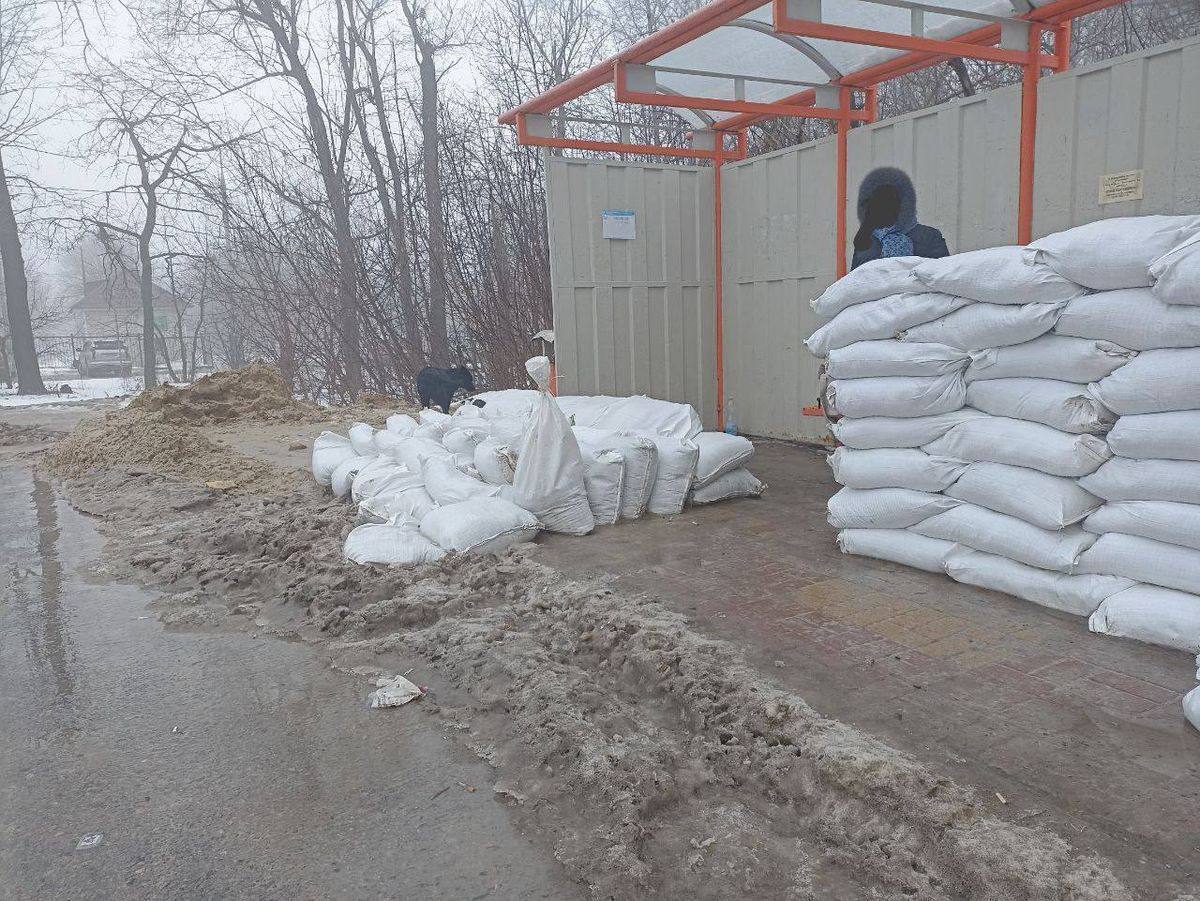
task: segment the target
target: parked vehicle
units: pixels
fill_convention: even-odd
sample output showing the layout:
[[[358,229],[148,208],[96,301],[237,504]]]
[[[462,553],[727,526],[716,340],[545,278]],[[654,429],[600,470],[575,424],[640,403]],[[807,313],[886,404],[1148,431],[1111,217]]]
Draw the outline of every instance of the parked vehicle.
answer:
[[[133,360],[128,348],[122,339],[89,339],[84,342],[76,361],[75,367],[83,378],[106,376],[130,377],[133,373]]]

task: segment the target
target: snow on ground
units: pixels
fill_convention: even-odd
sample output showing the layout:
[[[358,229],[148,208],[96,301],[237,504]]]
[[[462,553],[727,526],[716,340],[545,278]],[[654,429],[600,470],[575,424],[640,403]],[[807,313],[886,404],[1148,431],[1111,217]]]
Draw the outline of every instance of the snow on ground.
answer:
[[[61,385],[70,385],[71,393],[51,393],[40,395],[18,395],[15,388],[10,389],[0,387],[0,408],[7,408],[66,404],[99,399],[123,397],[138,393],[141,389],[141,379],[135,378],[112,377],[108,378],[70,379],[57,382],[52,379],[45,379],[47,389],[53,391]]]

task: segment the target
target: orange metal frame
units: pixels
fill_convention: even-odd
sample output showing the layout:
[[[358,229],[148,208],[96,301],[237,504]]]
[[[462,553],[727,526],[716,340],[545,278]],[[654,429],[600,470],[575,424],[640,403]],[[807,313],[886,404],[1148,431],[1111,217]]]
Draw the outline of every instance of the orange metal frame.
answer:
[[[627,83],[627,64],[645,64],[764,5],[762,0],[718,0],[621,52],[500,116],[500,123],[516,126],[520,144],[556,148],[710,160],[715,168],[715,320],[718,428],[724,428],[723,305],[723,232],[722,163],[747,157],[747,128],[766,119],[785,116],[836,121],[837,127],[835,232],[837,273],[840,278],[847,270],[848,137],[854,123],[875,122],[878,114],[877,85],[957,57],[1023,66],[1019,162],[1018,243],[1032,240],[1038,88],[1043,68],[1058,72],[1069,69],[1071,26],[1073,18],[1121,4],[1127,0],[1055,0],[1018,18],[1031,23],[1028,48],[1019,50],[997,47],[1002,32],[999,23],[989,24],[948,41],[789,18],[786,0],[772,0],[775,31],[799,37],[852,43],[907,51],[903,56],[844,76],[833,85],[840,89],[838,109],[816,108],[816,91],[810,88],[770,103],[630,91]],[[717,148],[705,150],[529,135],[524,116],[534,113],[544,114],[610,82],[614,84],[617,101],[648,106],[736,112],[717,124]],[[1043,36],[1048,31],[1054,36],[1054,53],[1043,53]],[[864,93],[864,109],[854,110],[852,100],[855,90]],[[725,138],[736,134],[736,150],[725,150]]]

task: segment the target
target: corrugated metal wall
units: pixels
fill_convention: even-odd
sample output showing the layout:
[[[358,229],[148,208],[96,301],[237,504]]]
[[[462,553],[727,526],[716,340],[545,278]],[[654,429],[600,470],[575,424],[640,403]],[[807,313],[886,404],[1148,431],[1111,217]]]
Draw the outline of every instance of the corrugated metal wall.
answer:
[[[631,164],[550,157],[547,164],[549,229],[559,391],[563,394],[644,394],[693,405],[708,424],[716,421],[713,169],[666,164]],[[607,240],[600,235],[604,210],[633,210],[636,216],[636,240]]]

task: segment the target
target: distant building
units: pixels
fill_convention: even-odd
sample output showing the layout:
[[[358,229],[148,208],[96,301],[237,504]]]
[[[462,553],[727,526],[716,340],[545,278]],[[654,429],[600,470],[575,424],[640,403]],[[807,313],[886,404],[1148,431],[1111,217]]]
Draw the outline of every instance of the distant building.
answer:
[[[126,337],[139,338],[142,328],[142,309],[139,286],[135,275],[122,272],[114,272],[110,277],[103,279],[90,279],[83,283],[82,297],[70,306],[73,335],[81,337]],[[175,331],[176,304],[174,294],[154,284],[153,299],[156,326],[169,335]],[[185,323],[190,317],[185,312]]]

